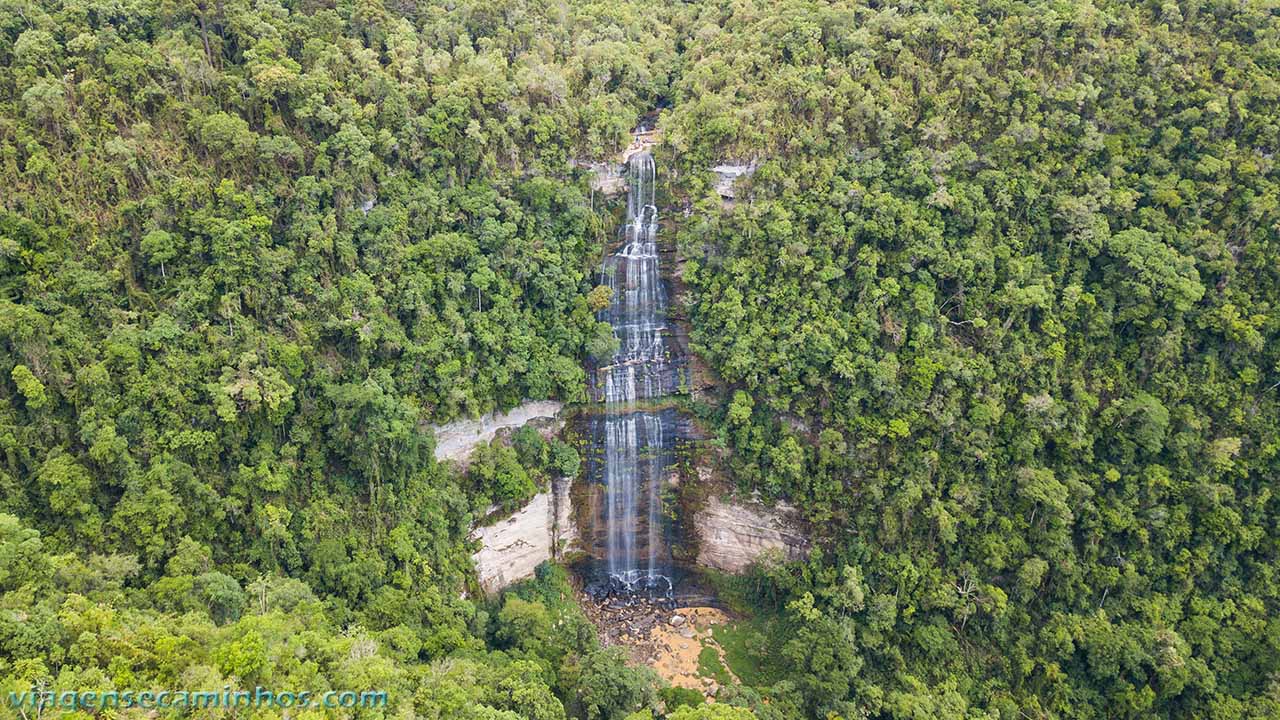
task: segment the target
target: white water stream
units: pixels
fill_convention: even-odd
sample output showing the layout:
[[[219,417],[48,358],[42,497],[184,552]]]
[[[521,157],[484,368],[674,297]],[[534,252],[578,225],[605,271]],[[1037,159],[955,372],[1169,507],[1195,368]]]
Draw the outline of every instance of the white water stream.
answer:
[[[629,186],[622,248],[605,260],[604,279],[613,291],[611,303],[601,317],[612,325],[620,347],[607,364],[597,369],[597,387],[605,408],[603,439],[605,496],[606,563],[614,591],[668,595],[671,591],[670,556],[663,537],[661,488],[672,461],[671,449],[675,431],[670,414],[641,410],[637,401],[662,397],[675,391],[679,374],[672,362],[666,336],[666,295],[660,272],[656,240],[659,225],[656,204],[654,158],[645,150],[629,157],[627,167]]]

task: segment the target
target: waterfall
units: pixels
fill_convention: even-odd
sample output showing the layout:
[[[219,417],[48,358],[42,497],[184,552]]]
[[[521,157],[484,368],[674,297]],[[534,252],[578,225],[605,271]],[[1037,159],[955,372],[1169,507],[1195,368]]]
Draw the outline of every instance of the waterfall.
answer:
[[[657,243],[658,222],[654,159],[649,152],[638,152],[629,158],[627,169],[629,183],[626,217],[619,250],[605,259],[602,279],[613,291],[610,305],[600,316],[611,325],[620,344],[608,363],[596,369],[594,381],[597,399],[604,403],[603,431],[596,436],[604,442],[603,458],[605,559],[611,593],[671,596],[670,556],[663,534],[662,487],[673,461],[674,422],[670,414],[642,409],[637,401],[662,397],[677,390],[679,372],[671,359],[665,334],[666,291],[661,279]]]
[[[674,391],[675,372],[670,363],[664,338],[666,299],[660,276],[657,244],[658,216],[655,201],[655,167],[652,154],[641,152],[632,156],[628,164],[629,187],[623,245],[619,251],[607,259],[604,270],[604,280],[612,290],[612,300],[602,319],[610,323],[619,342],[619,348],[608,364],[598,371],[604,375],[602,400],[609,403],[621,403],[667,395]]]
[[[663,472],[670,463],[665,441],[666,426],[660,414],[636,412],[606,419],[605,467],[607,542],[607,564],[610,575],[632,585],[639,579],[653,579],[664,574],[665,558],[662,549],[661,503],[660,488]]]

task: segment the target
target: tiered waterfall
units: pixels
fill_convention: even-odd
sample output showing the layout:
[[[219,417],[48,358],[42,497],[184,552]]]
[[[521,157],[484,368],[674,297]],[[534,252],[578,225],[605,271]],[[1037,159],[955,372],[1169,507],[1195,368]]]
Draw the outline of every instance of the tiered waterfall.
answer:
[[[611,324],[620,346],[609,361],[596,369],[594,381],[595,395],[605,405],[594,438],[603,444],[604,505],[602,512],[605,563],[610,593],[641,593],[653,596],[669,596],[672,590],[670,553],[663,535],[662,490],[671,466],[675,431],[673,413],[654,410],[648,401],[676,392],[681,372],[666,343],[666,290],[659,271],[654,158],[646,151],[630,157],[627,168],[629,183],[626,218],[619,250],[605,259],[603,279],[613,291],[610,305],[601,318]]]

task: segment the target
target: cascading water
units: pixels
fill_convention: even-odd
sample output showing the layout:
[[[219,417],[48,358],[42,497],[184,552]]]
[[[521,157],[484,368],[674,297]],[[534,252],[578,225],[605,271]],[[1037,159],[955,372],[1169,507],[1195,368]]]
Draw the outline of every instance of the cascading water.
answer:
[[[664,337],[666,300],[660,274],[656,241],[658,220],[655,198],[655,166],[653,158],[647,151],[632,156],[628,164],[630,186],[627,201],[627,215],[622,248],[605,261],[605,280],[613,292],[611,304],[602,318],[610,323],[621,345],[608,364],[599,370],[604,374],[601,400],[610,403],[622,403],[668,395],[675,390],[676,369],[670,362]]]
[[[664,442],[664,422],[659,414],[637,412],[606,419],[606,438],[605,471],[606,493],[607,568],[614,588],[632,591],[671,590],[667,571],[668,562],[662,538],[660,484],[663,471],[670,460]]]
[[[667,346],[665,331],[666,292],[660,276],[657,244],[658,216],[656,207],[654,158],[647,152],[638,152],[628,162],[629,189],[621,249],[606,259],[603,270],[604,280],[613,291],[610,305],[600,316],[612,326],[620,346],[607,363],[596,369],[594,383],[596,398],[606,404],[599,422],[604,425],[593,435],[603,442],[604,521],[604,563],[608,573],[607,588],[596,587],[599,593],[671,597],[671,558],[662,532],[662,484],[673,463],[674,419],[671,412],[645,410],[638,401],[668,396],[678,388],[679,370]]]

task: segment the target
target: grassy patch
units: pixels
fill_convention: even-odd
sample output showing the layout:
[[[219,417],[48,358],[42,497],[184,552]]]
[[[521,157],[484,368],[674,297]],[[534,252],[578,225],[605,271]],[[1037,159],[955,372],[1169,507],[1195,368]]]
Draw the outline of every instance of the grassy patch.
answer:
[[[787,635],[787,625],[782,608],[776,598],[763,596],[761,591],[769,585],[760,581],[755,569],[741,575],[734,575],[708,570],[702,573],[702,577],[714,590],[717,596],[731,612],[742,618],[712,628],[712,635],[723,651],[724,663],[743,684],[755,688],[767,688],[788,675],[789,668],[780,659]]]
[[[776,663],[782,643],[775,633],[782,631],[781,624],[767,618],[755,617],[723,625],[717,625],[712,630],[713,637],[724,651],[725,660],[734,674],[746,685],[754,687],[766,687],[771,685],[785,674]]]
[[[720,660],[718,651],[713,647],[703,645],[698,657],[698,671],[700,676],[713,678],[721,686],[729,685],[732,681],[731,677]]]

